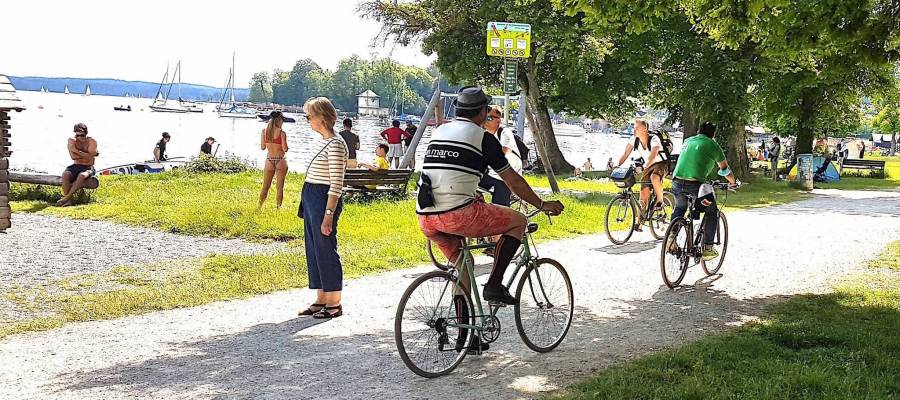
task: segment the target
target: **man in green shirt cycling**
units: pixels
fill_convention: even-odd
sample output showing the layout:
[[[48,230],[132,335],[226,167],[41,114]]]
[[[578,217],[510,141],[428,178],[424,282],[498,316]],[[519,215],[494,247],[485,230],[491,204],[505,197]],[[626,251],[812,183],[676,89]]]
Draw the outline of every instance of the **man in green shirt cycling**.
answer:
[[[718,252],[712,247],[716,230],[718,210],[714,197],[702,198],[699,194],[701,187],[718,167],[718,175],[726,178],[732,188],[738,185],[728,164],[722,149],[714,140],[716,129],[715,125],[707,122],[700,127],[698,134],[684,141],[673,175],[672,191],[676,198],[676,204],[672,216],[672,221],[685,215],[688,205],[686,195],[692,195],[698,202],[694,209],[704,211],[703,224],[704,233],[703,244],[703,258],[708,259],[713,259],[718,256]]]

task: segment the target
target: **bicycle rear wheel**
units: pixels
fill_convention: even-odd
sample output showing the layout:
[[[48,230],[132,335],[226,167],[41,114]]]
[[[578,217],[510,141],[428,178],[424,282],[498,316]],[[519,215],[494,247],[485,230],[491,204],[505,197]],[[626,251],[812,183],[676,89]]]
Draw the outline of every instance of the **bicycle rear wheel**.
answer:
[[[516,296],[519,300],[514,310],[517,329],[524,343],[531,349],[537,352],[549,352],[559,345],[565,337],[571,324],[574,307],[574,299],[572,285],[567,273],[560,263],[551,259],[537,259],[533,265],[527,268],[524,275],[519,281],[516,291]]]
[[[688,226],[689,222],[683,218],[679,218],[670,224],[663,240],[660,259],[661,272],[664,283],[670,288],[674,288],[678,286],[685,276],[690,258],[691,239],[690,230]]]
[[[719,211],[718,217],[717,230],[714,239],[713,247],[719,254],[716,258],[709,260],[701,260],[701,265],[707,275],[713,275],[717,273],[721,267],[723,263],[727,249],[728,239],[728,227],[727,220],[723,212]]]
[[[456,278],[446,271],[432,271],[417,278],[407,289],[401,298],[395,317],[395,340],[399,354],[405,365],[416,374],[428,378],[432,378],[444,375],[455,369],[464,358],[475,334],[474,330],[449,326],[454,323],[474,324],[474,309],[469,295],[459,290],[456,285]]]
[[[670,192],[664,192],[662,201],[663,207],[661,211],[652,211],[648,223],[652,236],[656,239],[663,239],[666,231],[669,225],[671,216],[675,206],[674,197]]]
[[[633,203],[628,196],[620,195],[610,201],[607,208],[605,216],[605,225],[606,233],[611,242],[618,245],[623,244],[629,240],[633,233],[636,220],[637,211]]]
[[[447,271],[454,266],[443,254],[431,240],[426,239],[425,249],[432,263],[438,268],[444,271]]]

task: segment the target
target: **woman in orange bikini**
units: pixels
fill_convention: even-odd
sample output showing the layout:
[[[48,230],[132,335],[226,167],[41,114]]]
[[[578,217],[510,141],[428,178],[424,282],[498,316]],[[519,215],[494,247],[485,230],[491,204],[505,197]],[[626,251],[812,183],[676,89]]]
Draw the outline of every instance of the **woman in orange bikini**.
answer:
[[[273,177],[277,178],[276,184],[277,194],[277,208],[281,208],[283,202],[285,177],[288,171],[288,165],[285,155],[288,150],[287,136],[286,132],[282,130],[283,116],[280,111],[274,111],[270,114],[270,118],[267,126],[261,133],[261,150],[267,150],[267,156],[264,168],[264,179],[258,207],[262,208],[270,189]]]

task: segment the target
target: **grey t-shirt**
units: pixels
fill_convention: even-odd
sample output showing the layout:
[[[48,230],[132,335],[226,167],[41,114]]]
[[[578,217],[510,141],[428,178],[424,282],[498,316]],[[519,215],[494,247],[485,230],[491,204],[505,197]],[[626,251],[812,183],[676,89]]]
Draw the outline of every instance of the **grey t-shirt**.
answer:
[[[346,143],[348,150],[348,159],[357,159],[356,151],[359,143],[359,137],[355,134],[348,130],[343,130],[339,132],[339,133]]]

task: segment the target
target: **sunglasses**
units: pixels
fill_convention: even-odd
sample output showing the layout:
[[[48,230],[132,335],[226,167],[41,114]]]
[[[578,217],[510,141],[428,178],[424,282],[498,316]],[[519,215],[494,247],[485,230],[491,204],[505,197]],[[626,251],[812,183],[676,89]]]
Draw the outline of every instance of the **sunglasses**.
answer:
[[[499,119],[501,119],[501,116],[495,115],[490,115],[485,119],[488,121],[493,121]]]
[[[310,121],[311,117],[311,116],[307,114],[307,115],[304,116],[307,121]]]

